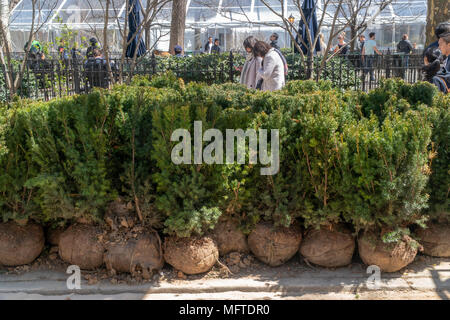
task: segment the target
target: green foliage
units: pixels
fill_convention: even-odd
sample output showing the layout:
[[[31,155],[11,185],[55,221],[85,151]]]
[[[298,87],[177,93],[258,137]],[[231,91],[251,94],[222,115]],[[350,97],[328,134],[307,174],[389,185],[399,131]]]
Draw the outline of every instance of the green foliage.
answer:
[[[450,222],[450,202],[449,198],[450,186],[450,95],[438,95],[433,102],[437,110],[436,115],[433,119],[433,123],[432,144],[429,148],[429,156],[431,163],[431,174],[427,188],[427,190],[430,195],[430,205],[429,212],[433,219]]]
[[[427,207],[428,195],[424,192],[427,181],[426,167],[427,163],[427,147],[430,142],[431,128],[426,118],[418,112],[408,111],[405,115],[393,112],[380,123],[375,116],[368,118],[363,118],[345,129],[343,151],[341,160],[343,173],[341,192],[345,199],[344,218],[358,228],[406,226],[422,219],[421,210]]]
[[[33,72],[27,71],[24,74],[21,82],[17,92],[17,96],[24,98],[29,98],[33,97],[37,89],[38,83]],[[8,101],[10,97],[10,93],[7,89],[5,76],[5,72],[0,72],[0,103]],[[11,61],[14,72],[13,73],[13,77],[16,77],[18,71],[20,66],[20,61],[14,60]]]
[[[319,91],[328,91],[332,89],[332,82],[328,80],[321,80],[317,81],[311,80],[301,81],[298,80],[294,81],[289,81],[283,89],[288,94],[293,95],[311,93]]]
[[[230,66],[230,53],[222,53],[220,54],[204,54],[192,56],[180,57],[173,56],[167,57],[163,57],[157,56],[155,68],[157,72],[175,72],[177,77],[181,77],[185,82],[198,81],[202,81],[209,84],[216,83],[222,83],[232,81],[229,74]],[[235,82],[239,82],[239,73],[237,67],[244,65],[245,57],[239,54],[234,54],[233,57],[233,66],[232,66],[235,76],[233,77]],[[139,62],[148,69],[152,68],[152,60],[148,58]]]
[[[335,56],[327,61],[322,68],[322,57],[315,56],[311,63],[312,73],[312,79],[318,79],[330,81],[333,87],[338,87],[347,89],[358,88],[361,80],[356,74],[354,66],[347,57]],[[288,66],[288,71],[287,80],[306,80],[308,64],[306,58],[302,61],[300,54],[296,54],[291,51],[284,53]],[[319,70],[320,72],[320,76],[318,76]]]
[[[107,176],[107,154],[110,123],[108,116],[113,115],[115,110],[109,110],[100,93],[96,92],[90,95],[56,100],[49,103],[35,103],[30,106],[22,100],[10,107],[8,120],[10,127],[5,140],[9,151],[3,159],[2,164],[4,169],[1,180],[2,192],[0,203],[6,213],[3,218],[31,217],[44,222],[55,222],[61,219],[73,219],[83,217],[94,220],[99,220],[107,203],[115,198],[115,193]]]
[[[3,220],[30,218],[44,222],[58,223],[82,217],[99,222],[108,203],[119,196],[132,203],[148,225],[180,237],[202,234],[214,228],[220,216],[236,219],[247,233],[257,221],[265,220],[280,226],[288,226],[298,220],[306,227],[318,227],[332,223],[345,222],[352,224],[356,230],[363,229],[382,230],[385,242],[395,242],[408,233],[407,226],[414,223],[423,224],[429,215],[433,218],[448,218],[449,162],[448,155],[449,127],[449,97],[439,94],[426,83],[408,85],[401,81],[385,81],[381,88],[368,93],[333,89],[332,82],[294,81],[278,92],[264,92],[249,90],[238,84],[208,85],[191,82],[186,85],[172,73],[151,78],[137,77],[128,85],[115,86],[111,91],[97,90],[90,94],[55,100],[47,103],[18,100],[0,108],[0,212]],[[194,164],[194,121],[201,121],[203,134],[208,129],[218,129],[226,139],[226,129],[268,129],[268,151],[271,151],[270,130],[279,129],[280,157],[279,173],[269,176],[262,176],[260,170],[268,165],[249,163],[250,150],[247,142],[245,149],[245,164]],[[172,132],[181,128],[187,129],[191,136],[191,164],[173,164],[171,151],[181,141],[171,141]],[[201,152],[210,142],[203,142]]]

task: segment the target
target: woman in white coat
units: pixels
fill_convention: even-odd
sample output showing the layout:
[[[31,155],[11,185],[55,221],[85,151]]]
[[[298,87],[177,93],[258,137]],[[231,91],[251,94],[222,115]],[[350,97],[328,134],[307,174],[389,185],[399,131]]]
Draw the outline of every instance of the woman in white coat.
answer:
[[[253,53],[253,48],[257,40],[253,36],[249,36],[244,40],[243,45],[247,53],[246,61],[242,69],[241,74],[240,83],[247,86],[247,88],[251,89],[255,89],[259,79],[257,72],[261,67],[262,57],[255,57]]]
[[[262,68],[258,70],[257,74],[261,77],[263,81],[261,88],[262,91],[272,91],[279,90],[283,88],[285,84],[285,70],[282,58],[281,58],[279,53],[275,50],[268,44],[262,41],[257,41],[253,47],[253,51],[254,55],[263,59]]]

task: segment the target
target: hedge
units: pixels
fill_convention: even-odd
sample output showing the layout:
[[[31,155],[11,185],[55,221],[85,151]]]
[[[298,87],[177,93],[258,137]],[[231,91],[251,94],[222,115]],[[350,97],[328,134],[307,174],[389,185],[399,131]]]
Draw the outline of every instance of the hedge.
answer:
[[[90,94],[54,100],[46,103],[18,100],[0,109],[0,214],[4,220],[29,218],[45,224],[64,224],[81,218],[100,223],[108,203],[118,196],[131,203],[147,224],[168,234],[183,237],[204,233],[214,228],[219,218],[237,219],[244,231],[250,231],[256,223],[263,220],[286,226],[298,220],[306,227],[318,227],[335,223],[350,223],[356,231],[363,229],[387,230],[391,238],[405,232],[407,226],[416,223],[422,225],[429,218],[449,218],[448,201],[449,180],[448,169],[449,113],[450,97],[439,94],[431,85],[423,83],[409,85],[399,80],[386,81],[379,89],[366,93],[333,89],[330,82],[295,81],[288,83],[285,89],[273,93],[248,90],[236,84],[213,85],[208,86],[192,82],[188,84],[170,74],[150,79],[136,77],[130,86],[116,86],[111,91],[97,90]],[[185,128],[191,133],[193,146],[194,121],[201,121],[203,131],[213,127],[224,133],[226,129],[279,129],[280,161],[279,172],[274,175],[260,175],[261,164],[249,164],[249,147],[245,151],[246,164],[174,164],[171,159],[172,149],[180,141],[170,141],[174,129]]]

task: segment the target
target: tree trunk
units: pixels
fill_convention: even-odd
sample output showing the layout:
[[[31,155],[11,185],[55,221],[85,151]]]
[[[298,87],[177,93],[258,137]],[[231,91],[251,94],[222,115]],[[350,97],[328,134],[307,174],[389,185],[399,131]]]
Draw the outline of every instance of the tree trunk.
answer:
[[[357,40],[356,37],[357,33],[356,26],[356,22],[355,22],[350,25],[351,33],[350,40],[351,38],[350,47],[350,51],[353,52],[354,52],[355,48],[355,44]]]
[[[7,41],[9,45],[11,45],[10,32],[9,23],[10,9],[10,5],[9,0],[0,0],[0,18],[5,29],[5,35],[6,39],[1,39],[2,42]]]
[[[184,36],[185,28],[186,12],[187,0],[173,0],[172,7],[172,17],[170,35],[170,40],[169,49],[171,54],[174,54],[174,47],[179,44],[183,49],[184,53]]]
[[[437,40],[435,35],[434,30],[438,24],[444,22],[449,21],[449,11],[448,0],[428,0],[427,18],[426,35],[426,46],[433,42]]]

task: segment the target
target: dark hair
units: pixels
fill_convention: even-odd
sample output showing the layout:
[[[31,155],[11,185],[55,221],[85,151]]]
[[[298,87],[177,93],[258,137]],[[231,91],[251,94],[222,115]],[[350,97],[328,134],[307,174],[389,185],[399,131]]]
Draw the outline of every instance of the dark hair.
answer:
[[[100,49],[96,48],[92,50],[93,54],[93,57],[97,57],[102,55],[102,53]]]
[[[256,57],[264,57],[272,47],[270,45],[263,41],[256,41],[256,42],[253,48],[253,52]]]
[[[428,48],[424,53],[424,57],[426,57],[429,63],[431,63],[435,61],[435,60],[439,60],[441,53],[439,49],[434,47],[430,47],[432,48]]]
[[[219,40],[220,39],[216,38],[215,37],[214,42],[219,41]]]
[[[279,36],[277,33],[273,33],[272,36],[275,37],[275,40],[278,40]]]
[[[402,37],[403,40],[406,40],[408,36],[407,34],[404,34]]]
[[[437,48],[429,48],[425,51],[424,55],[427,59],[429,63],[429,64],[423,67],[422,69],[424,73],[424,80],[427,81],[432,82],[432,79],[440,69],[440,59],[441,53],[439,49]]]
[[[98,44],[96,43],[98,42],[96,38],[92,38],[89,40],[92,45]]]
[[[246,38],[243,43],[244,48],[249,48],[253,50],[255,44],[257,40],[257,39],[252,36],[250,36]]]
[[[440,23],[435,29],[435,34],[438,39],[444,34],[450,32],[450,22],[442,22],[444,23]]]
[[[375,32],[371,32],[370,34],[369,32],[369,38],[373,38],[371,37],[375,36],[376,33]]]
[[[182,47],[178,45],[174,47],[174,52],[177,54],[182,52]]]

